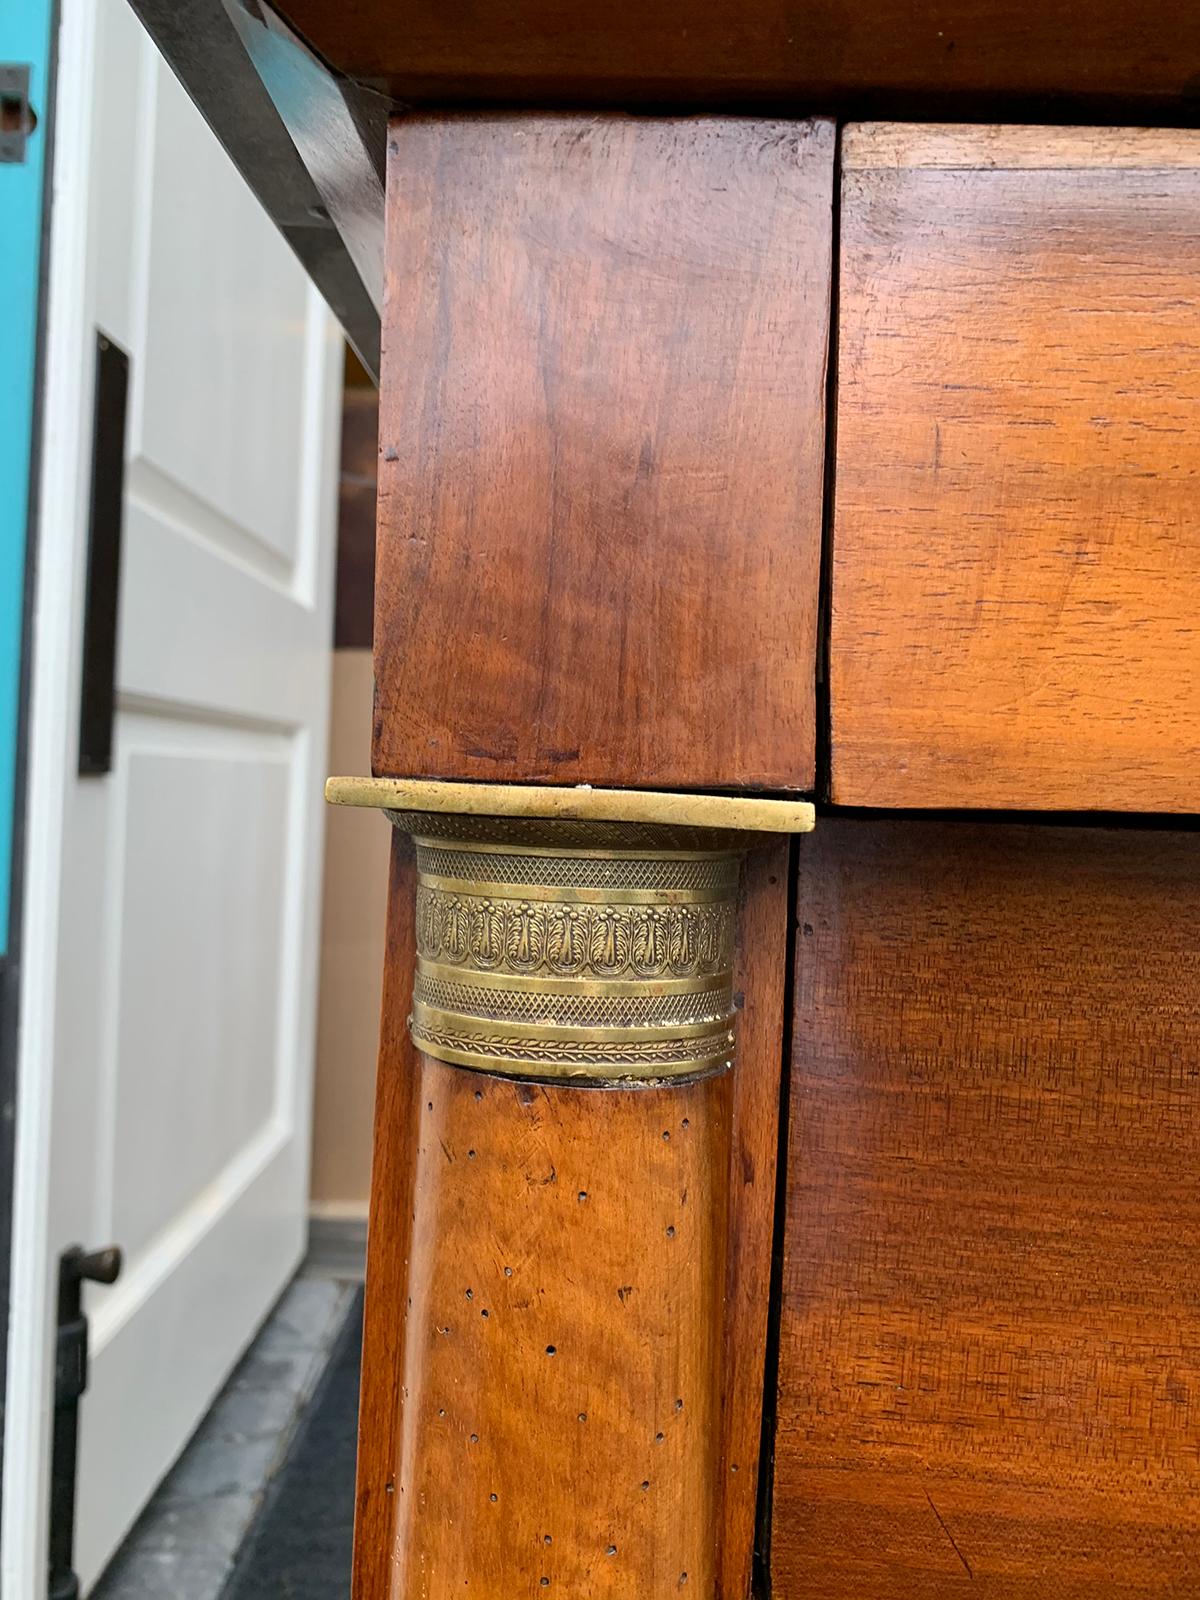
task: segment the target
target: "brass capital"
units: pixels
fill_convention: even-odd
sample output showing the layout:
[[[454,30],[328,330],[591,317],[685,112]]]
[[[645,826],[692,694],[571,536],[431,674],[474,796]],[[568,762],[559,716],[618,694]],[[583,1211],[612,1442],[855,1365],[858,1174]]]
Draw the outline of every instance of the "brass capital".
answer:
[[[589,790],[555,790],[375,779],[331,781],[327,793],[336,804],[375,804],[415,839],[418,876],[415,912],[417,954],[411,1031],[417,1049],[440,1060],[501,1075],[598,1083],[651,1083],[723,1070],[732,1064],[735,1046],[732,971],[738,882],[749,830],[785,832],[811,828],[813,810],[803,802]]]

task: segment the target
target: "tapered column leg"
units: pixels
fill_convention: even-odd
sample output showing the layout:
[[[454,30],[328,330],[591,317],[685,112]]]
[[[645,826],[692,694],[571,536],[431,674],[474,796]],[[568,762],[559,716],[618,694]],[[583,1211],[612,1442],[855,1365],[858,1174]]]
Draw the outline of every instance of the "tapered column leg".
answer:
[[[417,836],[416,961],[412,1021],[418,1086],[395,1510],[394,1593],[434,1600],[463,1593],[645,1596],[714,1589],[732,1049],[732,932],[740,857],[687,831],[592,824],[408,817],[402,823]]]
[[[606,1089],[499,1079],[421,1057],[419,1134],[404,1362],[405,1404],[397,1469],[395,1594],[409,1596],[563,1594],[643,1597],[713,1591],[730,1075],[727,1070],[684,1085]]]
[[[384,1161],[374,1181],[371,1263],[384,1262],[391,1305],[371,1301],[365,1359],[395,1373],[390,1398],[376,1380],[363,1425],[357,1600],[447,1600],[453,1594],[654,1597],[718,1593],[727,1427],[727,1301],[735,1041],[734,948],[744,835],[682,825],[393,813],[393,821],[415,837],[415,875],[403,869],[393,878],[393,927],[381,1066]]]

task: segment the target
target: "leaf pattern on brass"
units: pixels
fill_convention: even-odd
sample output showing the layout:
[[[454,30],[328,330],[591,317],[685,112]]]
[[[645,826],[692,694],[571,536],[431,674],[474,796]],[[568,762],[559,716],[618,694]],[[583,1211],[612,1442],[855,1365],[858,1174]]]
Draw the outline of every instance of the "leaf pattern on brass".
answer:
[[[509,909],[506,919],[507,927],[505,950],[509,966],[519,972],[535,971],[544,963],[546,946],[545,908],[527,901]]]
[[[653,976],[664,971],[667,963],[668,939],[668,922],[666,913],[658,908],[636,909],[631,915],[630,964],[634,972],[643,976]]]
[[[551,906],[547,912],[546,964],[555,975],[572,976],[585,971],[588,958],[588,919],[585,911],[569,906]]]
[[[482,970],[612,978],[628,975],[647,978],[708,976],[727,970],[731,961],[732,915],[728,905],[704,903],[661,908],[636,905],[567,905],[530,900],[508,901],[464,895],[423,887],[418,891],[416,925],[418,953],[424,958]]]
[[[592,970],[600,976],[616,975],[624,971],[628,963],[630,944],[630,916],[610,907],[601,907],[592,912],[589,945],[589,954]]]
[[[470,918],[470,953],[475,965],[485,971],[501,966],[505,956],[504,917],[502,909],[490,900],[472,903]]]
[[[550,1063],[567,1062],[603,1066],[691,1063],[734,1052],[733,1030],[725,1030],[702,1040],[654,1040],[613,1043],[597,1040],[552,1041],[516,1035],[483,1035],[470,1031],[459,1033],[443,1029],[424,1028],[414,1023],[414,1041],[419,1049],[424,1043],[462,1053],[499,1059],[543,1061]]]
[[[416,939],[419,952],[429,959],[437,959],[441,952],[441,909],[436,895],[427,888],[419,886],[416,898]]]
[[[692,913],[684,908],[674,907],[669,913],[667,941],[667,959],[671,972],[676,975],[689,974],[699,970],[700,932],[700,922],[705,912]]]

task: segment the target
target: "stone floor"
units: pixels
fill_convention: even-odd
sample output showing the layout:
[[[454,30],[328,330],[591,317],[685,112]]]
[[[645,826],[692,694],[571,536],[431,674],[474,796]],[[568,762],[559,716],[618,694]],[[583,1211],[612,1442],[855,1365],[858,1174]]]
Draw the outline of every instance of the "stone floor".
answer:
[[[353,1301],[361,1271],[361,1252],[339,1240],[314,1239],[314,1249],[126,1540],[92,1595],[92,1600],[219,1600],[237,1553],[261,1505],[266,1488],[285,1455]]]

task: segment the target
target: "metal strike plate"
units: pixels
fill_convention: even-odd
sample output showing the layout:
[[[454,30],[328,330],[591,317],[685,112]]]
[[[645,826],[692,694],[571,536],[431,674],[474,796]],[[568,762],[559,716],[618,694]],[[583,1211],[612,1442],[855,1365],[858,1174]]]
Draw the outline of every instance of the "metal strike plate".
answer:
[[[29,63],[0,63],[0,163],[19,164],[24,162],[28,138],[36,126],[37,118],[29,101],[30,71]]]

